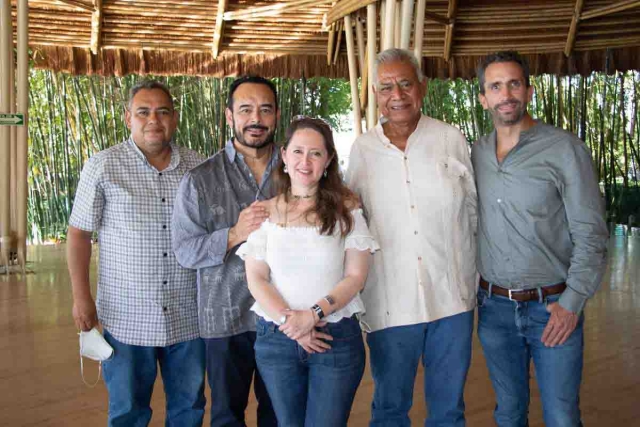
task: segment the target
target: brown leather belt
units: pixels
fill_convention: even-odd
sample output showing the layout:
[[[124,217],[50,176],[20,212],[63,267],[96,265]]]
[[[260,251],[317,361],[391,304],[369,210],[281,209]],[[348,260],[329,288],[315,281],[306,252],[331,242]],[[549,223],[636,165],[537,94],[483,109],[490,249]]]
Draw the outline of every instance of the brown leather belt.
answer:
[[[504,288],[494,284],[491,287],[491,293],[509,298],[511,300],[520,302],[524,302],[534,300],[539,300],[540,296],[538,289],[540,289],[543,298],[550,295],[554,295],[562,293],[566,288],[566,283],[561,283],[542,287],[523,290],[513,290]],[[479,283],[481,288],[488,291],[489,289],[489,283],[484,278],[480,277]]]

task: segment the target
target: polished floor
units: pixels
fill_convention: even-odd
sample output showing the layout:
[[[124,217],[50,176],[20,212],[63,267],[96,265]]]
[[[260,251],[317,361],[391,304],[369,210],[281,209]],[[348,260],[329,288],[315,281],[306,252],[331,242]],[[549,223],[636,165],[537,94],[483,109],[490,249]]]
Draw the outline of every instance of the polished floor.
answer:
[[[65,263],[64,246],[30,247],[29,274],[0,275],[0,426],[98,426],[106,424],[107,395],[103,382],[91,389],[84,385],[80,377],[77,336],[71,315],[72,298]],[[587,306],[585,371],[581,397],[585,426],[640,426],[640,237],[617,236],[611,239],[609,267],[601,290]],[[493,395],[479,344],[474,339],[474,355],[466,389],[467,417],[469,426],[492,426]],[[368,371],[357,394],[349,426],[366,426],[369,418],[369,406],[374,387]],[[411,415],[414,426],[421,426],[426,412],[422,397],[422,378],[419,374],[415,389],[415,403]],[[154,416],[151,425],[163,426],[164,417],[162,385],[158,380],[153,399]],[[542,426],[540,403],[535,384],[532,384],[531,427]],[[85,366],[87,378],[92,379],[97,375],[97,365],[89,361]],[[255,426],[255,402],[251,401],[248,416],[248,425]]]

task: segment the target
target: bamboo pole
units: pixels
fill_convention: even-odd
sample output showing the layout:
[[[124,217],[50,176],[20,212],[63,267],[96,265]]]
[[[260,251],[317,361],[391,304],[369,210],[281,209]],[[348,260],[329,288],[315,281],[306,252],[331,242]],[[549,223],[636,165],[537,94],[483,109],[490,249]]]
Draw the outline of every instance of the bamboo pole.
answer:
[[[581,21],[586,20],[619,12],[640,6],[640,0],[624,0],[618,2],[600,7],[589,11],[582,14],[580,18]]]
[[[365,53],[364,30],[364,26],[360,18],[356,17],[355,21],[356,27],[356,38],[358,49],[358,61],[360,73],[361,77],[365,75],[365,69],[366,57]]]
[[[376,3],[377,0],[341,0],[336,3],[329,11],[326,15],[326,21],[325,25],[331,24],[343,18],[344,16],[352,14],[352,13],[369,5],[369,4]]]
[[[394,47],[398,47],[400,46],[402,26],[402,7],[401,0],[394,0],[396,5],[395,10],[394,38]]]
[[[572,19],[564,50],[565,56],[569,57],[573,50],[578,25],[582,11],[584,0],[576,0]]]
[[[17,201],[17,243],[18,261],[24,274],[26,270],[27,253],[26,252],[27,230],[28,184],[28,112],[29,100],[28,96],[29,84],[28,32],[29,26],[29,11],[28,0],[18,0],[17,7],[17,20],[18,24],[17,35],[17,110],[24,115],[24,125],[17,128]]]
[[[289,12],[308,7],[329,3],[334,0],[296,0],[285,3],[277,3],[264,6],[256,7],[225,12],[223,18],[225,21],[236,20],[243,20],[254,19],[269,16],[277,16],[284,12]]]
[[[5,125],[0,125],[0,256],[7,275],[9,271],[9,253],[11,245],[10,227],[11,215],[10,185],[11,179],[10,173],[11,167],[10,160],[11,156],[10,145],[10,127]],[[11,61],[9,57],[12,53],[13,42],[12,37],[11,6],[10,0],[0,0],[0,113],[10,113],[10,73],[14,73],[10,66]]]
[[[219,54],[224,26],[224,22],[223,17],[227,4],[227,0],[218,0],[218,6],[216,20],[216,24],[213,37],[212,55],[214,59],[217,59]]]
[[[334,41],[335,36],[336,24],[334,23],[335,24],[331,24],[329,31],[327,49],[327,65],[331,65]]]
[[[58,3],[77,8],[84,11],[93,12],[93,7],[80,1],[74,0],[54,0]]]
[[[337,37],[336,44],[334,49],[333,64],[336,64],[339,55],[342,38],[344,23],[342,22],[338,22],[336,32],[337,30]]]
[[[100,47],[100,39],[102,27],[102,0],[93,0],[94,11],[92,11],[91,24],[91,39],[90,43],[91,47],[91,52],[96,56]]]
[[[344,17],[344,28],[347,47],[348,65],[350,78],[351,94],[353,108],[354,122],[354,129],[357,137],[362,134],[362,120],[358,91],[358,87],[357,66],[355,52],[354,39],[353,35],[351,17],[348,15]]]
[[[424,30],[424,17],[426,6],[426,0],[419,0],[416,6],[415,19],[414,44],[414,54],[418,60],[420,68],[422,67],[422,53]]]
[[[396,0],[386,0],[385,8],[384,13],[384,38],[381,49],[383,51],[392,48],[394,44],[395,26],[395,12],[396,8],[395,6]]]
[[[375,59],[377,50],[376,47],[376,37],[377,9],[376,4],[374,3],[367,6],[367,61],[368,75],[367,82],[368,92],[367,115],[367,124],[368,130],[374,127],[376,123],[376,111],[375,94],[372,86],[375,84],[374,77]]]
[[[449,0],[447,16],[448,20],[449,18],[450,23],[446,25],[445,30],[444,59],[448,62],[451,57],[451,50],[453,42],[453,34],[455,22],[455,16],[457,12],[457,0]]]
[[[402,26],[400,42],[399,46],[403,49],[409,49],[411,32],[412,28],[412,19],[414,4],[414,0],[402,0]]]
[[[379,50],[381,53],[384,49],[384,41],[386,38],[386,1],[388,0],[382,0],[381,2],[380,15],[380,36],[379,38],[380,42],[379,46]]]

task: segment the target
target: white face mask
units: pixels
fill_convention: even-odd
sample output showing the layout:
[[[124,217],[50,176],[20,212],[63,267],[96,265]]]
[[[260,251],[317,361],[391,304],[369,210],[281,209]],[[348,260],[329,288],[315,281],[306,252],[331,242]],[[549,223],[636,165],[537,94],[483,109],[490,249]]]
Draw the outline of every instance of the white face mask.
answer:
[[[79,335],[80,357],[81,373],[82,378],[86,385],[92,387],[96,385],[100,378],[101,368],[101,363],[111,358],[114,352],[113,348],[109,345],[100,332],[95,328],[94,328],[87,332],[81,331]],[[99,369],[99,376],[95,383],[89,384],[84,380],[83,363],[83,356],[100,362]]]

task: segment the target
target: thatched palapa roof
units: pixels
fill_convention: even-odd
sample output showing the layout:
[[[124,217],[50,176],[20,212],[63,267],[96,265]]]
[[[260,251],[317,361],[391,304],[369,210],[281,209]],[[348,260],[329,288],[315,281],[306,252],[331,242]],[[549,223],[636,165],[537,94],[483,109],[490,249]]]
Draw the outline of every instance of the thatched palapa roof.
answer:
[[[377,4],[376,29],[379,51],[381,30],[386,6],[373,0],[187,0],[30,0],[30,45],[34,53],[35,66],[77,74],[123,75],[131,73],[212,75],[220,77],[247,73],[298,78],[304,76],[348,77],[343,17],[350,14],[358,41],[366,40],[367,4]],[[427,0],[423,21],[423,69],[428,76],[439,77],[471,77],[479,56],[500,49],[515,49],[529,56],[534,73],[550,72],[558,74],[577,73],[587,74],[592,71],[640,69],[640,1],[624,0]],[[410,2],[412,10],[410,26],[414,27],[419,0],[399,0],[396,17],[399,28],[403,2]]]

